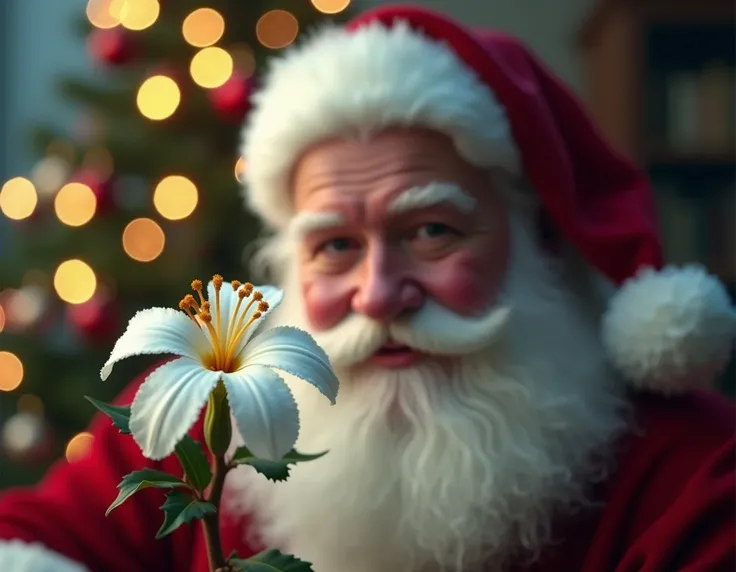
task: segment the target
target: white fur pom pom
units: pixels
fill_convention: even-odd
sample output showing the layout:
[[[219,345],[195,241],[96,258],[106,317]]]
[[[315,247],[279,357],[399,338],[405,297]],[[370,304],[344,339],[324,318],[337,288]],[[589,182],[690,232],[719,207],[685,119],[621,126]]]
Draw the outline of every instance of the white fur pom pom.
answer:
[[[699,387],[709,386],[729,361],[736,332],[736,314],[724,286],[699,266],[674,267],[668,266],[659,272],[647,267],[625,282],[611,300],[602,322],[602,339],[610,361],[635,388],[669,394],[681,393]]]
[[[4,572],[88,572],[86,568],[62,555],[48,549],[39,543],[26,543],[19,540],[11,540],[9,541],[0,541],[0,569]]]

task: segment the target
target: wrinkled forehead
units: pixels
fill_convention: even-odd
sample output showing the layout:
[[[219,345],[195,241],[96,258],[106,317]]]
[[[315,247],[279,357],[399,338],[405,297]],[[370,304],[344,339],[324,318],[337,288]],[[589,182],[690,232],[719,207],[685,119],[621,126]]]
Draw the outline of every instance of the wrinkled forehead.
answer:
[[[409,210],[445,203],[462,211],[470,210],[475,203],[470,190],[481,181],[488,182],[488,173],[469,164],[460,157],[448,137],[426,130],[407,129],[382,132],[369,138],[357,139],[332,139],[316,145],[303,154],[293,170],[291,194],[296,213],[304,211],[328,211],[346,209],[359,209],[378,210],[394,214]]]

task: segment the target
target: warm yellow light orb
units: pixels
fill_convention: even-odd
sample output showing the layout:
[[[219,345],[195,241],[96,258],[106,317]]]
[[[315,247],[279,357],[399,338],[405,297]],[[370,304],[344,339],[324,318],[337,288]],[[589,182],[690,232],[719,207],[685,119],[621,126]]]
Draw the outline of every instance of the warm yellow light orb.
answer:
[[[81,260],[77,259],[71,259],[61,263],[58,267],[54,275],[53,283],[58,296],[67,303],[74,304],[80,304],[86,302],[94,295],[97,285],[97,280],[94,272],[90,266]]]
[[[160,5],[158,0],[111,0],[109,10],[112,17],[117,18],[122,26],[130,30],[138,31],[143,30],[153,25],[159,17],[160,11]]]
[[[76,182],[72,182],[63,186],[56,195],[54,202],[54,206],[56,214],[60,221],[66,225],[76,227],[84,225],[92,219],[95,213],[97,205],[97,200],[95,195],[91,188],[83,183]]]
[[[180,220],[185,218],[192,214],[196,207],[198,202],[198,190],[194,183],[186,177],[177,175],[173,175],[166,177],[159,182],[154,191],[153,198],[153,202],[156,209],[163,217],[172,220]]]
[[[137,96],[137,103],[139,110],[144,117],[153,120],[162,120],[171,116],[177,109],[181,101],[181,93],[179,87],[173,79],[164,75],[155,75],[145,80],[139,88]]]
[[[350,5],[350,0],[311,0],[312,3],[317,11],[326,14],[336,14],[345,10]]]
[[[24,370],[22,362],[15,354],[8,351],[0,351],[0,391],[10,392],[16,389],[22,382],[24,374]]]
[[[112,0],[89,0],[87,4],[86,11],[87,18],[93,26],[102,29],[107,29],[116,27],[120,23],[118,18],[111,13],[111,8]]]
[[[123,248],[127,255],[133,259],[140,262],[149,262],[155,260],[163,251],[165,244],[165,235],[163,230],[154,220],[147,218],[139,218],[130,222],[124,230],[122,238]]]
[[[233,72],[233,60],[229,53],[223,49],[218,47],[209,47],[201,50],[193,57],[190,66],[190,73],[195,83],[202,87],[210,89],[222,86],[231,76]]]
[[[65,456],[68,462],[75,462],[81,460],[87,456],[94,441],[94,437],[91,433],[83,432],[76,435],[68,442],[65,453]]]
[[[280,49],[289,45],[296,39],[299,29],[299,25],[295,16],[284,10],[275,9],[265,13],[259,19],[256,24],[256,35],[260,43],[267,48],[276,49]]]
[[[222,15],[214,9],[208,8],[200,8],[189,14],[185,19],[182,26],[182,33],[184,38],[190,45],[201,48],[213,45],[223,36],[225,28],[225,21]]]
[[[32,215],[38,203],[38,197],[36,189],[31,181],[22,177],[16,177],[7,181],[0,190],[0,210],[9,218],[15,220],[22,220]]]

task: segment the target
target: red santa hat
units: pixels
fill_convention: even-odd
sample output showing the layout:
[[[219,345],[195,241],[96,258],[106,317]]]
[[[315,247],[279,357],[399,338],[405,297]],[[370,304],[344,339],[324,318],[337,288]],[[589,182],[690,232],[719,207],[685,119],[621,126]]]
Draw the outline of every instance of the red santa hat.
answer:
[[[643,172],[606,142],[572,93],[515,38],[495,31],[474,32],[440,14],[416,7],[392,6],[366,12],[342,28],[325,29],[274,62],[259,91],[253,95],[253,106],[244,131],[245,184],[247,204],[272,228],[284,227],[291,215],[289,180],[295,161],[312,144],[332,136],[365,136],[389,126],[421,126],[447,134],[466,161],[481,167],[498,167],[527,177],[556,228],[595,269],[619,287],[602,319],[602,339],[611,362],[635,388],[673,394],[711,383],[729,360],[736,329],[736,315],[723,285],[699,267],[664,267],[652,190]]]

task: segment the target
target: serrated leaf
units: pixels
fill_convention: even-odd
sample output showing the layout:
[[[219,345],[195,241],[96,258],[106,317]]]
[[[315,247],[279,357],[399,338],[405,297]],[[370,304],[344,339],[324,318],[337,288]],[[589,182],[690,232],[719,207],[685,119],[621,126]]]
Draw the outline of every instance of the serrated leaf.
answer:
[[[275,481],[282,481],[287,480],[290,472],[289,465],[301,462],[305,462],[315,460],[326,454],[326,452],[315,454],[302,454],[293,449],[281,459],[276,461],[268,460],[255,457],[245,446],[240,446],[234,453],[231,462],[239,465],[244,464],[252,466],[255,470],[270,480]]]
[[[189,485],[181,480],[180,478],[170,474],[152,469],[144,469],[133,472],[125,476],[118,486],[119,492],[117,497],[106,511],[106,517],[113,510],[118,507],[134,494],[139,491],[148,488],[154,488],[171,489],[180,487],[189,489]]]
[[[182,491],[174,490],[167,494],[165,503],[161,507],[165,515],[163,524],[155,536],[157,540],[171,533],[182,525],[216,512],[216,507],[211,503],[197,499]]]
[[[182,441],[175,447],[175,453],[180,462],[189,482],[193,485],[195,489],[201,492],[208,486],[212,478],[212,473],[208,459],[200,444],[187,434]]]
[[[88,396],[84,397],[97,408],[101,412],[109,417],[122,434],[130,434],[129,424],[130,414],[130,406],[117,406],[97,400]]]
[[[291,555],[284,554],[276,550],[268,550],[255,555],[246,559],[231,559],[230,564],[245,572],[313,572],[311,564],[301,560]]]

